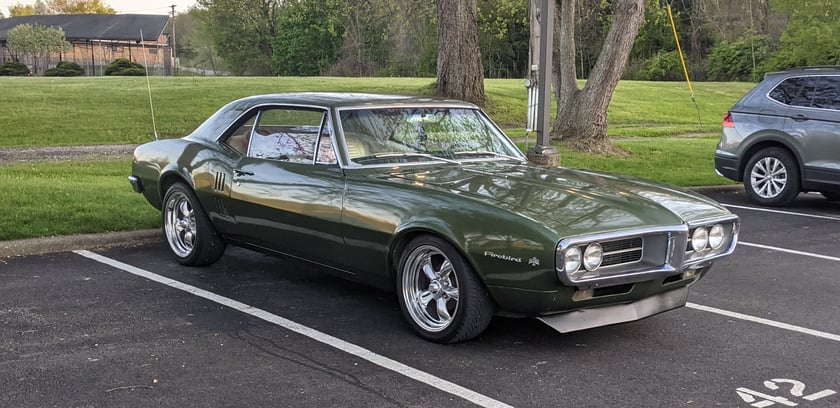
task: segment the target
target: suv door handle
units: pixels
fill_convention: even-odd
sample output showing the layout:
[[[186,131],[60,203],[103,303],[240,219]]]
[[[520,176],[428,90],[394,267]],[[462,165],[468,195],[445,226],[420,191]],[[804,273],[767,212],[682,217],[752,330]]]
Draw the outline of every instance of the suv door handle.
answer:
[[[255,174],[252,172],[239,169],[234,169],[234,174],[237,176],[252,176]]]
[[[792,117],[793,120],[799,122],[806,121],[810,119],[804,115],[800,114],[797,114]]]

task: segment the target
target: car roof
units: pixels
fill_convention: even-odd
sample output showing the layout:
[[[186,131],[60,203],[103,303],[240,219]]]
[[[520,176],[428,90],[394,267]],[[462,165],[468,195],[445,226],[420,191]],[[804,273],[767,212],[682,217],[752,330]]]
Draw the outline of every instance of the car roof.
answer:
[[[381,94],[346,92],[295,92],[293,93],[284,93],[257,95],[240,99],[239,101],[248,101],[254,105],[267,104],[295,104],[337,108],[344,107],[366,106],[365,107],[405,105],[443,105],[470,108],[477,107],[470,103],[462,101],[429,97]]]
[[[835,75],[840,74],[840,66],[804,66],[802,67],[791,68],[786,70],[766,73],[765,77],[787,76],[807,74],[814,75],[827,74],[831,74]]]

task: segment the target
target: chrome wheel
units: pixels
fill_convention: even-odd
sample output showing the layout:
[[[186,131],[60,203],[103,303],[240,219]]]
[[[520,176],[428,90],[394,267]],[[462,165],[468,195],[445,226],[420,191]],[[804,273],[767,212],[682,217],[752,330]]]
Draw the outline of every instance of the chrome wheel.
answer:
[[[428,245],[421,245],[409,253],[403,265],[402,278],[402,295],[407,311],[414,322],[421,328],[429,332],[439,332],[447,328],[452,322],[459,310],[459,286],[457,276],[451,261],[443,252],[434,246]]]
[[[788,183],[788,172],[784,163],[779,159],[775,157],[764,157],[755,162],[751,169],[750,176],[750,181],[752,189],[759,197],[766,199],[772,199],[780,195],[784,190]]]
[[[187,196],[179,192],[169,195],[165,208],[164,223],[166,237],[171,249],[178,257],[184,258],[189,256],[195,248],[197,227],[195,213],[194,209]]]

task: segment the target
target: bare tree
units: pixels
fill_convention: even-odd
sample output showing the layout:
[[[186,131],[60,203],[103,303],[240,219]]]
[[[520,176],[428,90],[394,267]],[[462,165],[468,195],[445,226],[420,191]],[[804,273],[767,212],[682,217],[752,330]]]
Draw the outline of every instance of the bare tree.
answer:
[[[575,9],[577,0],[558,0],[559,18],[555,18],[555,38],[554,73],[555,97],[557,101],[557,116],[552,132],[553,138],[565,141],[567,145],[577,150],[604,154],[621,153],[610,141],[607,132],[607,110],[613,93],[620,79],[644,17],[644,0],[615,0],[613,4],[612,23],[595,64],[584,87],[580,89],[577,84],[575,64]]]
[[[483,70],[478,42],[477,21],[477,0],[437,0],[438,28],[438,49],[436,95],[456,99],[465,100],[482,106],[485,102]]]

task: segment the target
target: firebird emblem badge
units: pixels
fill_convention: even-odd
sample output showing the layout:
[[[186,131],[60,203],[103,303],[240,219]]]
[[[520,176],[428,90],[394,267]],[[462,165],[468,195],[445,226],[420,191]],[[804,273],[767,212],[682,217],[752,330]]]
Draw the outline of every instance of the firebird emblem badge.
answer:
[[[529,265],[534,266],[539,266],[540,264],[539,258],[533,257],[529,259]]]

